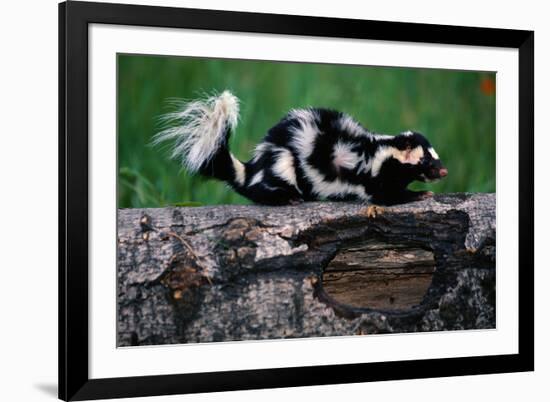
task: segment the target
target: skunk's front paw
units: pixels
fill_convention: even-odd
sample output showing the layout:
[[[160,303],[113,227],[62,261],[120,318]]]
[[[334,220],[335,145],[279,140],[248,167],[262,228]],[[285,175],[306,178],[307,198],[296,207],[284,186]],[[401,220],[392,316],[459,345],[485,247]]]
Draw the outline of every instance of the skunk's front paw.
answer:
[[[290,204],[288,205],[294,206],[299,205],[304,202],[304,200],[300,198],[293,198],[295,199],[290,199],[288,203]]]
[[[431,198],[434,196],[434,192],[430,191],[421,191],[423,192],[419,192],[417,196],[418,198],[416,199],[420,200],[423,200]]]

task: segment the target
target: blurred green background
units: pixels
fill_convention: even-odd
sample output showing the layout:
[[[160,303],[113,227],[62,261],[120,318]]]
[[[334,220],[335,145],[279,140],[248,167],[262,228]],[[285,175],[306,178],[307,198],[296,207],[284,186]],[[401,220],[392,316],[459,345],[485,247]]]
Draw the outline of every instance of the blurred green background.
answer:
[[[431,190],[437,192],[495,192],[495,73],[464,72],[460,71],[311,64],[133,55],[118,55],[118,155],[119,161],[118,206],[122,208],[179,205],[245,204],[250,202],[234,192],[223,183],[187,175],[178,162],[168,159],[169,149],[151,146],[151,138],[159,130],[158,116],[171,110],[167,105],[168,98],[194,99],[201,93],[229,89],[241,99],[241,120],[231,140],[231,150],[242,161],[250,160],[254,147],[289,109],[310,106],[328,107],[348,113],[369,129],[378,133],[395,134],[409,129],[425,133],[449,171],[448,177],[437,183],[416,183],[410,188]]]

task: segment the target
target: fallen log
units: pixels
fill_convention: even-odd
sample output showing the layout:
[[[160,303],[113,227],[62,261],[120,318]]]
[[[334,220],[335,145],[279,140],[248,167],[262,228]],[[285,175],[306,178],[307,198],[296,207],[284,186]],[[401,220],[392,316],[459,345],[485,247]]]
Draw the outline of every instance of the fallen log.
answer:
[[[390,207],[350,203],[317,202],[285,207],[247,206],[225,206],[148,209],[120,209],[118,216],[118,266],[117,345],[121,346],[384,333],[495,328],[495,194],[442,194],[425,201]]]

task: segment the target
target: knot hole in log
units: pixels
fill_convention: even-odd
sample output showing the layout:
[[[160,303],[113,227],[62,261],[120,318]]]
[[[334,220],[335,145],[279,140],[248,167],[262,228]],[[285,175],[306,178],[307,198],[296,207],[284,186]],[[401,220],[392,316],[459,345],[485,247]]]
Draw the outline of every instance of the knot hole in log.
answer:
[[[430,286],[436,266],[434,255],[432,251],[421,248],[417,245],[395,242],[387,242],[377,239],[368,239],[343,246],[325,268],[322,277],[322,286],[327,295],[337,302],[355,308],[375,309],[388,311],[395,310],[407,310],[421,303]]]

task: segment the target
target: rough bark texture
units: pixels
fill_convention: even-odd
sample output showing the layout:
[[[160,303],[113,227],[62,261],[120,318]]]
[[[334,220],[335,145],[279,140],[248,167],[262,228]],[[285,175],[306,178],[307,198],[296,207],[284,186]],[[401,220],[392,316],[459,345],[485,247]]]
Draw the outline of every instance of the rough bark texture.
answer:
[[[189,208],[138,209],[120,209],[118,216],[118,346],[260,339],[485,328],[495,328],[495,194],[450,194],[419,202],[390,207],[360,204],[323,202],[284,207],[246,206],[224,206]]]

